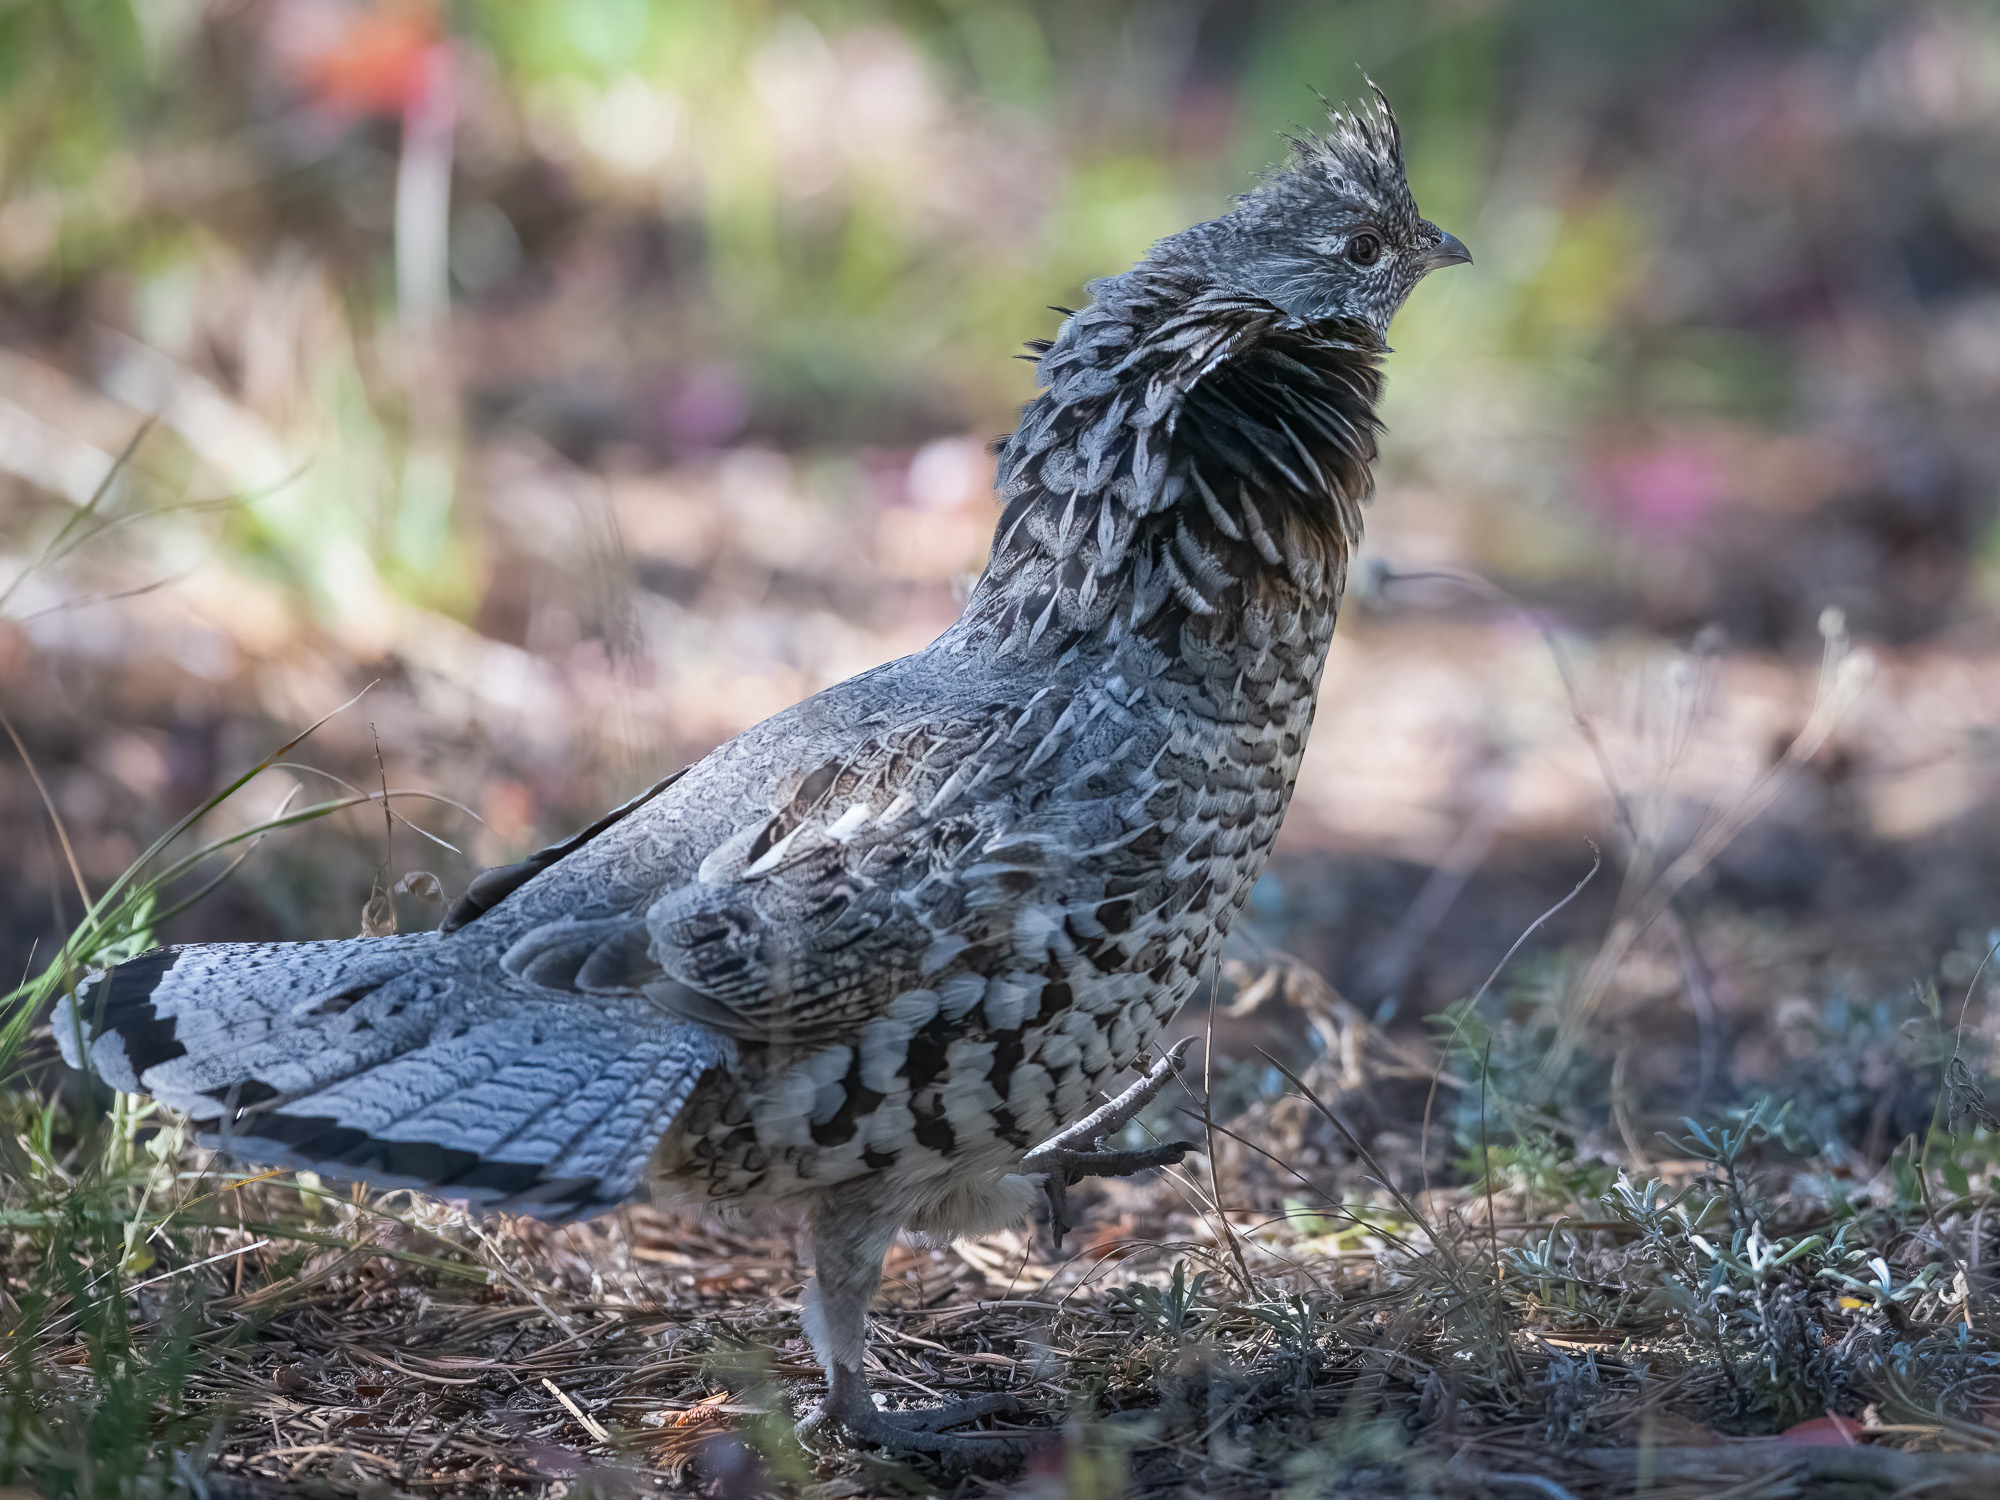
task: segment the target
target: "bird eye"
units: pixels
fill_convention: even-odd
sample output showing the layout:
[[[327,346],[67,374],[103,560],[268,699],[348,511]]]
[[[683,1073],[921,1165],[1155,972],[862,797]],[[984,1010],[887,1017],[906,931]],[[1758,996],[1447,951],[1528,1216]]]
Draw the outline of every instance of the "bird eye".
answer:
[[[1357,265],[1368,266],[1376,263],[1382,252],[1382,241],[1378,235],[1365,231],[1355,235],[1349,242],[1346,253],[1349,259]]]

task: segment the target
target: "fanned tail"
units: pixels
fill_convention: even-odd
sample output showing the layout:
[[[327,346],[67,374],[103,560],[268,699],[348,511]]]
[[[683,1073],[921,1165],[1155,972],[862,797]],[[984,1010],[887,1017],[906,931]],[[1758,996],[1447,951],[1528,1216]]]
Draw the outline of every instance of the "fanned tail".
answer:
[[[637,995],[588,996],[523,987],[501,989],[457,967],[444,939],[421,935],[331,942],[197,945],[157,949],[87,979],[57,1010],[52,1023],[65,1059],[127,1092],[150,1094],[194,1119],[203,1141],[253,1162],[301,1168],[551,1217],[571,1217],[615,1205],[639,1186],[650,1153],[706,1071],[724,1061],[724,1044],[702,1028],[676,1023]]]

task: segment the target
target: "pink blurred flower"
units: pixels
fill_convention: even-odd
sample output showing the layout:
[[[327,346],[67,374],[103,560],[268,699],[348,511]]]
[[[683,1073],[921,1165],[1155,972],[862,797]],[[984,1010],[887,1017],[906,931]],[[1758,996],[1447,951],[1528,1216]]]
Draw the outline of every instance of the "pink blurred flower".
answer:
[[[1659,533],[1681,533],[1697,527],[1725,498],[1722,472],[1711,452],[1694,442],[1676,441],[1645,450],[1616,454],[1601,464],[1596,478],[1601,505],[1614,519],[1637,530]]]
[[[698,452],[718,449],[742,430],[752,415],[752,396],[741,376],[726,365],[710,364],[694,368],[663,400],[660,411],[668,434],[677,446]]]

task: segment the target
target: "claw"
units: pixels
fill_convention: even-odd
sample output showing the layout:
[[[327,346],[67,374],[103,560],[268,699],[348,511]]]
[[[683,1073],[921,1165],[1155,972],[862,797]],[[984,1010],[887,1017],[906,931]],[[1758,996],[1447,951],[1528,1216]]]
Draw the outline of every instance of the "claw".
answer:
[[[1130,1176],[1144,1170],[1178,1164],[1189,1151],[1199,1149],[1196,1142],[1177,1141],[1139,1150],[1090,1152],[1064,1151],[1059,1162],[1045,1172],[1043,1184],[1050,1215],[1050,1227],[1054,1248],[1059,1250],[1066,1235],[1074,1226],[1067,1218],[1067,1188],[1089,1176]]]
[[[1017,1413],[1022,1406],[1014,1395],[999,1392],[927,1408],[887,1413],[875,1407],[859,1372],[836,1367],[831,1373],[827,1398],[794,1429],[801,1442],[813,1443],[838,1430],[853,1439],[892,1451],[928,1453],[961,1461],[1012,1457],[1029,1439],[1011,1434],[951,1435],[939,1429],[963,1425],[988,1416]]]
[[[1067,1217],[1067,1188],[1089,1176],[1129,1176],[1145,1170],[1179,1163],[1188,1151],[1198,1149],[1194,1142],[1174,1142],[1138,1150],[1108,1150],[1101,1147],[1102,1138],[1126,1126],[1175,1076],[1194,1038],[1182,1039],[1142,1076],[1112,1101],[1026,1154],[1019,1169],[1026,1174],[1042,1174],[1049,1208],[1052,1237],[1057,1250],[1072,1226]]]
[[[1020,1169],[1029,1173],[1048,1169],[1044,1159],[1064,1150],[1093,1150],[1104,1136],[1124,1126],[1174,1078],[1194,1039],[1186,1038],[1176,1044],[1120,1095],[1090,1115],[1063,1130],[1027,1154]]]

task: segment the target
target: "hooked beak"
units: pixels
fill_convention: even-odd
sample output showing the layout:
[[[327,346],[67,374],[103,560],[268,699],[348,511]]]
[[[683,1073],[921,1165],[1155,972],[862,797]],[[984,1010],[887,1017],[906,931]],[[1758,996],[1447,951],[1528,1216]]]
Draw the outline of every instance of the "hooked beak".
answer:
[[[1441,238],[1438,244],[1428,251],[1424,259],[1425,272],[1456,264],[1469,264],[1473,262],[1473,255],[1457,237],[1448,232],[1441,232]]]

